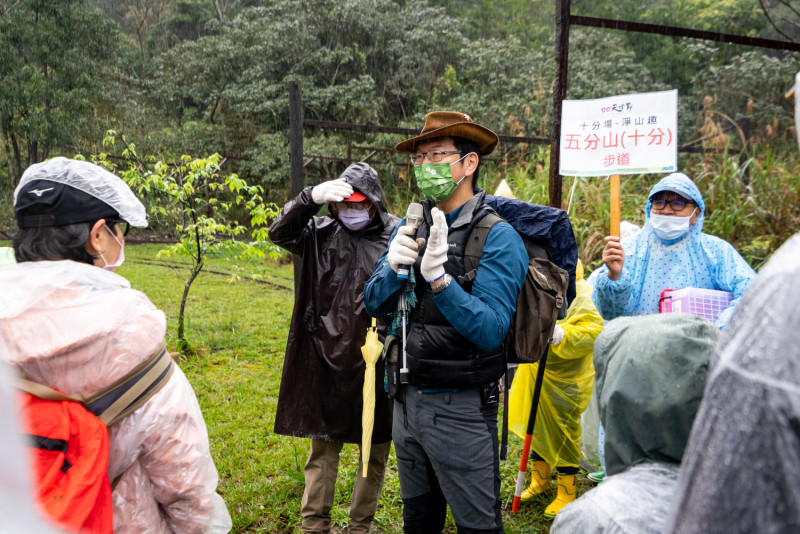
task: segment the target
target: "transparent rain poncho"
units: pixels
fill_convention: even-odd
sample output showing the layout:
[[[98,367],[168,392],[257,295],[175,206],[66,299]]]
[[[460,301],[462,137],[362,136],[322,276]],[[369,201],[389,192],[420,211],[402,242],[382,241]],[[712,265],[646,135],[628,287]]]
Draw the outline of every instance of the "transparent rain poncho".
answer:
[[[0,364],[0,432],[3,436],[0,446],[0,532],[48,534],[64,534],[59,530],[49,526],[36,509],[30,497],[33,491],[29,470],[28,446],[20,430],[20,424],[17,416],[18,404],[18,394],[14,384],[15,376],[10,366]]]
[[[668,512],[667,505],[674,494],[680,467],[676,464],[644,463],[632,467],[616,475],[607,477],[601,485],[587,492],[559,512],[551,526],[550,534],[660,534]]]
[[[650,224],[651,201],[646,204],[647,221],[639,233],[622,241],[625,259],[621,277],[614,282],[606,276],[607,266],[602,266],[596,278],[593,299],[603,317],[607,320],[622,316],[654,314],[659,312],[659,301],[661,292],[666,289],[680,289],[687,287],[721,290],[733,293],[734,298],[727,309],[723,311],[716,323],[718,328],[724,327],[742,295],[755,276],[755,272],[729,243],[717,237],[702,233],[705,211],[705,205],[697,186],[684,174],[674,173],[659,181],[650,191],[649,198],[660,191],[673,191],[694,201],[699,211],[697,221],[683,237],[663,242],[654,232]]]
[[[110,172],[94,164],[84,161],[69,159],[62,157],[57,157],[47,161],[32,165],[25,170],[14,193],[14,203],[16,204],[18,194],[24,185],[34,180],[47,180],[67,185],[95,197],[104,202],[116,210],[124,221],[133,226],[142,228],[147,226],[145,208],[122,179]]]
[[[587,406],[580,418],[581,430],[581,444],[580,444],[582,456],[590,463],[594,465],[601,464],[599,441],[600,433],[600,423],[596,395],[594,389]]]
[[[592,363],[592,349],[595,339],[602,330],[603,321],[591,300],[591,287],[583,278],[583,269],[579,262],[576,274],[576,299],[571,303],[566,317],[558,322],[564,330],[564,340],[558,345],[550,345],[544,374],[541,394],[536,419],[531,448],[553,466],[578,466],[581,456],[580,446],[581,438],[580,416],[588,404],[594,382],[594,369]],[[537,363],[519,365],[512,383],[509,406],[509,428],[523,439],[526,432],[538,367]]]
[[[64,260],[25,262],[0,269],[0,294],[4,295],[0,309],[0,354],[26,378],[70,394],[79,394],[86,397],[119,379],[163,346],[166,323],[165,316],[141,292],[133,290],[124,278],[91,265]],[[124,473],[113,494],[114,533],[227,532],[232,524],[222,498],[216,492],[218,474],[210,454],[207,429],[194,392],[182,371],[176,367],[165,386],[143,405],[110,428],[109,479]]]
[[[706,380],[708,364],[718,337],[718,330],[707,320],[686,314],[667,314],[619,318],[606,323],[594,346],[597,396],[601,419],[604,425],[607,474],[605,481],[560,511],[550,532],[579,532],[583,534],[599,532],[656,533],[662,528],[677,481],[679,466]]]
[[[12,265],[16,263],[13,249],[10,247],[0,247],[0,268]]]
[[[800,382],[800,234],[796,234],[772,256],[742,300],[722,336],[712,361],[707,385],[684,456],[678,487],[665,532],[674,533],[738,532],[778,533],[800,532]]]

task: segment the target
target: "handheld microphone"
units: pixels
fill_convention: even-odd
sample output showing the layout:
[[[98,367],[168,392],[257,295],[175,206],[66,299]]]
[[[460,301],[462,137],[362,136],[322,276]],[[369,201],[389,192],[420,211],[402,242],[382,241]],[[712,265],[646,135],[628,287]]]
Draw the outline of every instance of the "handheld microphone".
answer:
[[[416,236],[416,232],[422,222],[423,216],[423,206],[419,203],[411,203],[408,207],[406,215],[406,226],[413,227],[414,231],[410,236],[413,240]],[[410,266],[402,265],[398,266],[397,278],[408,279],[409,275]]]

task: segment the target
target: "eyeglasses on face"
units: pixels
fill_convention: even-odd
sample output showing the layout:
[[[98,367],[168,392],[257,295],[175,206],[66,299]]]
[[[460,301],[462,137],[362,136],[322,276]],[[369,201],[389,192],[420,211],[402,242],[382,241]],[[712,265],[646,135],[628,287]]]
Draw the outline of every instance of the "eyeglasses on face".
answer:
[[[441,162],[445,155],[454,154],[458,154],[462,153],[458,150],[452,150],[448,151],[421,152],[410,156],[411,163],[414,165],[421,165],[427,156],[428,162],[436,163]]]
[[[350,209],[354,210],[361,211],[369,209],[371,203],[367,200],[359,202],[335,202],[331,203],[336,211],[338,212]]]
[[[666,199],[660,198],[662,199],[654,199],[652,202],[652,208],[659,210],[663,210],[668,204],[675,211],[681,211],[688,205],[693,205],[694,203],[690,201],[687,201],[681,198],[677,198],[669,201],[664,200]]]
[[[130,227],[128,223],[122,220],[114,220],[112,219],[108,221],[109,226],[113,226],[115,224],[119,225],[119,226],[123,233],[123,237],[127,236],[128,233],[130,229]]]

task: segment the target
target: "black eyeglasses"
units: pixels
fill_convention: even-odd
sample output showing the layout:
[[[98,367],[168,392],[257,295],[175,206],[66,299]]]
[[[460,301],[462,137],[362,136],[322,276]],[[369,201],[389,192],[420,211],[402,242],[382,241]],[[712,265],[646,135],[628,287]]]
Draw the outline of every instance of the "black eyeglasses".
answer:
[[[452,150],[450,151],[444,151],[422,152],[415,154],[410,156],[411,163],[414,165],[421,165],[427,155],[428,162],[436,163],[441,162],[445,155],[454,154],[458,154],[462,153],[458,150]]]
[[[344,211],[349,209],[361,211],[369,209],[372,205],[370,201],[365,200],[360,202],[334,202],[330,204],[335,208],[337,212]]]
[[[128,223],[122,220],[109,220],[108,222],[111,227],[115,224],[119,225],[121,229],[123,232],[123,237],[127,236],[128,233],[130,229],[130,227]]]
[[[681,198],[677,198],[670,201],[666,201],[665,199],[656,199],[652,201],[652,208],[659,210],[663,210],[668,204],[675,211],[681,211],[689,204],[693,205],[694,203],[692,201],[688,201]]]

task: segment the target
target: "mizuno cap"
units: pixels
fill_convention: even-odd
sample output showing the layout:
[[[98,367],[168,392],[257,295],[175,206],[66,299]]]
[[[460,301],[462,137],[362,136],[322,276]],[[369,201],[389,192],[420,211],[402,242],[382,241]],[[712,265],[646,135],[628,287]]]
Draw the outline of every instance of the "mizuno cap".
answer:
[[[83,222],[91,222],[103,218],[117,218],[137,227],[147,227],[144,207],[124,181],[112,173],[92,163],[60,157],[28,167],[14,193],[14,210],[19,228],[51,226],[61,226]]]

